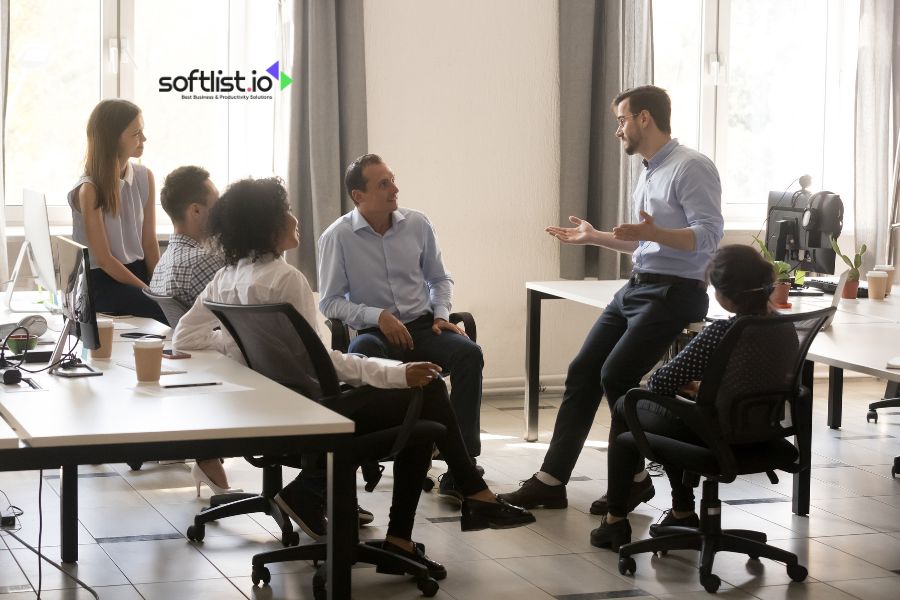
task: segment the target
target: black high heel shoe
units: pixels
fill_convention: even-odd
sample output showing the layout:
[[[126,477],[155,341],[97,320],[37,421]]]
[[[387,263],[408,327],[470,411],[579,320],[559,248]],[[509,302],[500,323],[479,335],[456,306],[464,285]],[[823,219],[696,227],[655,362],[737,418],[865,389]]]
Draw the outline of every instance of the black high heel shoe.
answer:
[[[487,528],[496,529],[504,529],[517,527],[536,522],[535,517],[526,509],[513,505],[502,499],[498,498],[496,503],[476,500],[468,498],[462,501],[461,531],[468,531],[482,530]]]

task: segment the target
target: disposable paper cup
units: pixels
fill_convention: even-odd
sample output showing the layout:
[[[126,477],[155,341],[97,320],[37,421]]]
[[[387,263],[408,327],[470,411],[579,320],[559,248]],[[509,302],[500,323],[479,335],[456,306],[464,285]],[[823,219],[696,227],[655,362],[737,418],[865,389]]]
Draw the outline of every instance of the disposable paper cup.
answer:
[[[154,339],[138,339],[133,344],[133,348],[137,380],[140,382],[158,382],[161,372],[162,354],[164,343],[162,340]]]
[[[868,293],[869,299],[876,300],[883,300],[886,292],[889,278],[887,273],[883,271],[867,271]]]
[[[888,278],[886,295],[890,295],[895,278],[896,268],[892,265],[875,265],[874,268],[875,271],[883,271],[888,274]]]
[[[113,320],[104,318],[97,318],[97,325],[100,345],[98,349],[91,350],[90,354],[92,359],[105,359],[110,358],[112,349],[114,326]]]

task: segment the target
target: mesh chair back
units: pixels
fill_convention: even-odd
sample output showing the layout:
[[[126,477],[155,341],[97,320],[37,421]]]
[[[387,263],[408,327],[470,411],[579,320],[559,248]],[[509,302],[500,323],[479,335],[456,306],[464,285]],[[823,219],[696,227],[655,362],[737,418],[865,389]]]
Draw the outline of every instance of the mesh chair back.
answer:
[[[320,401],[326,397],[335,396],[340,393],[338,379],[329,355],[316,332],[296,310],[293,306],[287,303],[255,305],[235,305],[204,301],[204,305],[219,319],[237,343],[249,367],[265,376],[314,400]]]
[[[143,288],[144,295],[156,302],[160,307],[164,314],[169,326],[174,329],[180,319],[187,311],[190,307],[185,305],[179,300],[172,296],[156,294],[150,291],[149,288]]]
[[[709,408],[718,422],[725,441],[730,444],[743,444],[761,442],[787,436],[791,430],[784,422],[785,406],[799,392],[801,371],[807,351],[826,318],[835,310],[829,308],[817,312],[772,316],[748,316],[737,319],[720,343],[705,372],[697,400],[698,404]]]

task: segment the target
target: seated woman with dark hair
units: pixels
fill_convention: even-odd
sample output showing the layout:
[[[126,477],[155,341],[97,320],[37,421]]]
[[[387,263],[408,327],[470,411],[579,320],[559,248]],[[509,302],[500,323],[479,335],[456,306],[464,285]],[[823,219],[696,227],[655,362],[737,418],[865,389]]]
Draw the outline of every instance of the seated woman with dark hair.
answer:
[[[657,370],[649,379],[647,387],[657,394],[673,396],[677,393],[694,396],[698,390],[703,373],[718,345],[737,317],[747,315],[765,315],[774,314],[768,300],[773,288],[774,272],[772,266],[751,246],[731,245],[719,248],[707,269],[707,278],[715,290],[715,296],[720,305],[736,316],[712,322],[700,333],[672,360]],[[635,507],[628,498],[635,473],[643,470],[643,458],[635,447],[612,442],[609,448],[608,512],[599,526],[591,532],[591,544],[597,547],[609,547],[614,551],[631,540],[631,529],[627,516]],[[664,465],[672,489],[672,506],[659,525],[699,527],[699,519],[695,511],[694,490],[682,482],[683,471],[679,467]],[[645,431],[694,443],[703,444],[692,431],[667,409],[646,401],[639,401],[637,407],[639,419]],[[625,419],[623,401],[620,397],[613,411],[613,419]],[[651,536],[655,534],[657,524],[650,527]]]
[[[231,185],[209,214],[209,229],[212,240],[222,249],[226,263],[179,322],[174,335],[174,346],[178,349],[217,349],[237,360],[243,360],[234,341],[223,329],[216,329],[218,320],[203,304],[204,299],[233,304],[291,303],[311,326],[317,329],[317,316],[313,294],[304,275],[283,260],[282,252],[299,246],[298,220],[291,214],[286,191],[279,179],[243,180]],[[498,499],[488,487],[469,458],[440,373],[440,366],[425,362],[387,366],[360,356],[329,351],[339,379],[351,385],[367,385],[377,388],[329,404],[329,408],[353,420],[360,435],[402,424],[412,397],[409,387],[424,387],[422,418],[442,423],[447,429],[447,436],[438,446],[464,494],[461,525],[463,530],[514,527],[534,522],[534,517],[527,511]],[[432,452],[431,443],[408,447],[396,457],[394,464],[394,486],[385,549],[417,561],[427,567],[433,579],[446,577],[445,567],[427,557],[411,540],[415,511]],[[308,523],[310,490],[300,475],[277,495],[276,502],[308,533],[320,529]]]

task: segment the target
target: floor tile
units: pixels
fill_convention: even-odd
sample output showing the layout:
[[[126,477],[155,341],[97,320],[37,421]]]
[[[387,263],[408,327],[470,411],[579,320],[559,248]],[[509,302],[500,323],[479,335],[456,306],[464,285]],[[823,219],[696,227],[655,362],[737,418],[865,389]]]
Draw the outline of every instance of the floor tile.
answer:
[[[897,598],[898,586],[900,586],[900,580],[897,576],[888,578],[872,579],[832,582],[831,585],[856,597],[868,600],[894,600]]]
[[[567,555],[506,559],[497,560],[498,563],[553,596],[598,592],[631,591],[637,589],[632,582],[618,575],[614,575],[576,554]]]
[[[900,570],[900,539],[887,534],[872,534],[870,535],[859,535],[824,537],[817,539],[821,543],[862,559],[889,571]],[[857,577],[847,577],[846,579],[854,579]]]
[[[226,578],[217,579],[138,584],[136,587],[145,600],[245,600],[246,596],[238,589],[234,583]]]
[[[102,547],[131,582],[135,584],[193,580],[198,579],[216,579],[224,576],[194,546],[185,540],[156,540],[152,541],[128,542],[101,544]]]

